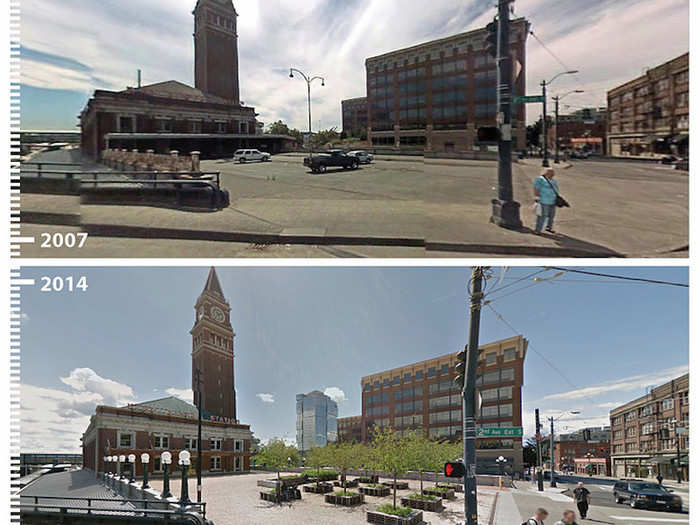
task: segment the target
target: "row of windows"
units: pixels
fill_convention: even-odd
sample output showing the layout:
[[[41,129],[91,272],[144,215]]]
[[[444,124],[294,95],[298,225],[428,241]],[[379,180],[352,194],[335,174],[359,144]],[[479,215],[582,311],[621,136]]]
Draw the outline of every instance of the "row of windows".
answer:
[[[433,413],[429,413],[429,420],[430,424],[446,423],[455,422],[462,422],[462,409],[459,410],[455,410]]]
[[[443,364],[439,370],[435,367],[429,367],[426,374],[422,371],[416,371],[414,375],[410,373],[405,373],[402,378],[398,375],[393,377],[392,379],[386,378],[382,381],[376,380],[372,383],[368,382],[364,384],[363,391],[367,392],[373,390],[399,385],[403,381],[404,384],[413,381],[423,381],[426,377],[430,379],[438,375],[446,375],[450,373],[450,364]],[[513,381],[515,376],[515,372],[514,368],[505,368],[498,370],[493,370],[477,376],[477,385]],[[444,381],[440,383],[431,383],[429,387],[431,393],[435,393],[435,389],[442,391],[454,390],[452,386],[448,386],[451,382]],[[509,349],[504,352],[504,361],[510,361],[515,359],[515,349]],[[494,356],[497,354],[486,354],[485,359],[487,365],[496,363],[490,356]],[[411,393],[416,397],[422,395],[421,387],[419,386]],[[381,402],[388,402],[388,397],[383,401],[374,401],[376,396],[369,396],[365,399],[372,399],[371,405]],[[405,392],[409,395],[411,389],[405,389],[400,392]],[[397,397],[395,392],[395,399],[401,399]],[[406,137],[401,140],[407,139],[410,137]],[[389,138],[393,143],[393,138]],[[442,386],[432,386],[438,384]]]
[[[626,103],[630,102],[636,98],[640,98],[648,96],[651,94],[658,94],[670,89],[670,78],[663,78],[653,83],[653,85],[646,85],[636,89],[637,90],[631,90],[610,99],[610,106],[615,107],[621,103]],[[689,71],[684,71],[674,76],[674,85],[680,85],[688,82],[689,76]]]
[[[482,406],[481,411],[481,418],[493,418],[512,417],[513,413],[513,408],[512,404],[499,404],[501,405]]]
[[[507,382],[514,381],[515,377],[515,372],[514,368],[502,368],[504,369],[495,370],[487,372],[477,377],[477,386],[503,382]]]
[[[119,448],[126,449],[135,449],[135,433],[120,432],[118,440]],[[164,435],[155,435],[151,442],[154,449],[160,449],[164,450],[170,448],[170,436]],[[222,450],[222,438],[210,438],[210,450],[218,451]],[[185,449],[190,450],[197,450],[197,438],[189,437],[185,437]],[[234,440],[234,451],[243,451],[243,440]]]

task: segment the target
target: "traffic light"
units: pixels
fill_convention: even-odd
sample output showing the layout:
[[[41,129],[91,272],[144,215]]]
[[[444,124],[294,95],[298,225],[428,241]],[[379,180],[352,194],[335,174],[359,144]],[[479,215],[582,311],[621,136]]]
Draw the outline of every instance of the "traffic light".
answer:
[[[493,18],[495,19],[487,25],[486,28],[487,33],[486,40],[485,51],[490,55],[496,59],[498,55],[498,33],[499,31],[497,18]]]
[[[465,473],[465,465],[461,462],[449,462],[445,463],[444,468],[444,473],[446,477],[451,478],[460,478],[464,477]]]
[[[454,379],[455,382],[459,387],[464,388],[466,377],[467,350],[467,349],[466,345],[464,349],[457,354],[457,362],[455,366],[455,373],[456,375]]]
[[[498,143],[501,139],[501,132],[499,128],[495,127],[482,127],[477,130],[477,141],[480,143]]]

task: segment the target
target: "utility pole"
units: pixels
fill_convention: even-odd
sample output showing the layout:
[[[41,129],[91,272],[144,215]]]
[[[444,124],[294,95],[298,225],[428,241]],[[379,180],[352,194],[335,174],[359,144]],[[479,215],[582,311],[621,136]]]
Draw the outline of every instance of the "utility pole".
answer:
[[[476,411],[475,400],[476,380],[478,361],[478,353],[481,309],[483,296],[482,290],[484,267],[473,267],[471,282],[470,316],[469,339],[463,397],[464,414],[463,421],[463,438],[465,473],[464,479],[465,497],[464,501],[465,519],[465,525],[478,525],[476,465]]]
[[[556,487],[554,464],[554,417],[549,418],[550,422],[550,473],[551,477],[550,484],[551,487]]]
[[[548,158],[548,140],[547,131],[548,133],[547,124],[547,97],[546,93],[547,89],[547,83],[544,79],[541,84],[542,88],[543,108],[542,125],[543,147],[543,158],[542,167],[548,167],[550,166]]]
[[[555,133],[554,131],[555,139],[555,156],[554,163],[560,163],[559,156],[559,138],[558,134],[559,110],[559,106],[560,96],[554,97],[555,103],[555,114],[554,127]]]
[[[202,502],[202,445],[201,441],[202,437],[202,409],[200,369],[198,367],[195,371],[197,390],[198,421],[198,427],[197,450],[198,455],[197,460],[197,502]]]
[[[497,58],[497,102],[498,110],[497,123],[500,129],[500,138],[498,142],[499,153],[498,176],[498,198],[492,201],[493,209],[491,222],[505,228],[514,229],[520,229],[522,224],[519,213],[521,204],[513,200],[512,167],[512,61],[510,53],[510,6],[515,0],[499,0],[498,7],[498,35]]]
[[[544,491],[542,469],[542,464],[541,437],[540,431],[541,427],[540,422],[539,409],[535,409],[536,427],[537,458],[537,464],[536,473],[537,479],[538,491]]]

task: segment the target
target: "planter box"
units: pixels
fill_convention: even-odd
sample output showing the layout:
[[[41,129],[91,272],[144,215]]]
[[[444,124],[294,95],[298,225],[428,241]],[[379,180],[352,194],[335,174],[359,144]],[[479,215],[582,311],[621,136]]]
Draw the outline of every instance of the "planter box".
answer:
[[[346,480],[345,484],[346,488],[354,488],[358,487],[359,483],[358,479],[353,479],[355,480]],[[343,486],[343,482],[341,481],[336,481],[332,484],[337,487],[341,487]]]
[[[429,488],[423,490],[423,495],[429,495],[441,497],[443,499],[455,499],[455,492],[452,488],[445,491],[441,491]]]
[[[401,504],[402,506],[425,511],[436,512],[440,512],[443,510],[442,499],[438,498],[432,501],[429,500],[417,499],[406,497],[401,497]]]
[[[277,494],[273,494],[266,492],[260,492],[260,498],[265,501],[273,502],[274,503],[280,503],[280,499]]]
[[[449,485],[440,483],[439,482],[438,487],[446,487],[450,489],[452,489],[457,493],[463,493],[464,491],[464,487],[463,485],[455,484],[451,484]]]
[[[305,485],[302,489],[306,492],[318,494],[325,494],[333,491],[334,488],[332,484],[322,483],[318,485],[315,484],[311,485]]]
[[[415,511],[408,517],[402,517],[383,513],[376,511],[367,511],[367,522],[380,525],[420,525],[423,521],[423,511]]]
[[[379,483],[379,476],[377,475],[372,475],[370,476],[360,476],[357,480],[361,483]]]
[[[379,497],[384,497],[390,495],[390,488],[385,486],[381,488],[367,487],[360,487],[359,490],[361,494]]]
[[[381,483],[381,484],[391,488],[395,488],[394,487],[398,490],[402,490],[409,489],[409,483],[404,481],[397,481],[394,485],[393,481],[386,481]]]
[[[285,487],[291,487],[289,486],[295,487],[298,485],[302,484],[307,483],[307,478],[306,478],[302,476],[298,476],[293,478],[281,479],[282,486]]]
[[[359,505],[364,503],[364,495],[360,494],[349,496],[343,496],[335,494],[325,494],[325,502],[344,506],[350,506]]]

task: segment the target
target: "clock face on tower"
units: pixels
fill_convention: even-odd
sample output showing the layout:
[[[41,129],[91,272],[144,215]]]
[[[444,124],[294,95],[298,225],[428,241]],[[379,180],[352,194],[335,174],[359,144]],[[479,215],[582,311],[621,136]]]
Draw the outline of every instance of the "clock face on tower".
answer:
[[[213,319],[217,322],[222,323],[224,322],[225,318],[224,312],[219,308],[215,306],[211,309],[211,314]]]

